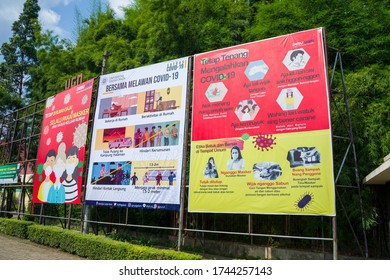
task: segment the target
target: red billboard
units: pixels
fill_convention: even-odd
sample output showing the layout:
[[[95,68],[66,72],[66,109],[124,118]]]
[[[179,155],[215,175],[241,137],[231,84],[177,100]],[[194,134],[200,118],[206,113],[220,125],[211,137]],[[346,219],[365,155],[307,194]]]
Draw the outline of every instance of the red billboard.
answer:
[[[33,202],[36,203],[80,204],[80,199],[84,161],[85,147],[87,136],[88,124],[92,91],[94,80],[92,79],[77,86],[73,87],[47,99],[44,112],[40,142],[38,151],[36,172],[34,176]]]
[[[335,209],[328,88],[325,52],[324,29],[318,28],[195,55],[194,62],[194,81],[189,206],[189,211],[196,212],[290,214],[317,215],[335,215]]]

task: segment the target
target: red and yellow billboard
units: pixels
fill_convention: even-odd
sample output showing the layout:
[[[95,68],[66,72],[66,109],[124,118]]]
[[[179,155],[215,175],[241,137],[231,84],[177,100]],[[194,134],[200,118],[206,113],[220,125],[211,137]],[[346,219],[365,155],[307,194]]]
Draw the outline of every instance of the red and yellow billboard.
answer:
[[[323,28],[319,28],[196,55],[194,60],[194,84],[190,180],[189,211],[196,212],[247,213],[322,215],[335,215],[334,186],[328,91]]]
[[[80,204],[80,199],[85,148],[87,137],[88,123],[93,84],[94,80],[92,79],[77,86],[73,87],[47,99],[43,118],[41,135],[37,159],[37,169],[34,177],[33,202],[37,203]]]

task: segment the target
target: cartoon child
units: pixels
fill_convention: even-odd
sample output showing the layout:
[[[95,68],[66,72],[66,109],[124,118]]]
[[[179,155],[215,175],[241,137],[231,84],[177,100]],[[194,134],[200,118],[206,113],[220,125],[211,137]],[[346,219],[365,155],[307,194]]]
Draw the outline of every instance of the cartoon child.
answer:
[[[63,180],[64,179],[62,183],[65,189],[65,203],[69,203],[75,201],[78,197],[78,183],[77,185],[78,177],[78,169],[77,167],[79,162],[78,155],[78,148],[75,146],[73,146],[67,151],[66,156],[66,167],[65,171]]]
[[[50,188],[53,186],[53,182],[50,180],[50,176],[53,171],[53,167],[55,163],[56,155],[56,154],[55,150],[51,149],[52,150],[49,150],[45,157],[45,161],[43,165],[44,172],[46,177],[45,178],[45,179],[41,184],[39,188],[38,195],[38,199],[43,202],[47,202],[47,200]]]

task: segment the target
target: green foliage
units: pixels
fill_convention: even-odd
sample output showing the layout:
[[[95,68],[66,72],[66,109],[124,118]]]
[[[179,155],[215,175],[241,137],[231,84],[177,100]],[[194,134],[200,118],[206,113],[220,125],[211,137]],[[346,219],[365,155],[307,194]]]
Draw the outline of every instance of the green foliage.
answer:
[[[248,24],[249,10],[246,1],[237,1],[223,0],[211,1],[203,0],[195,1],[187,0],[183,1],[175,0],[137,0],[136,4],[126,9],[126,17],[124,20],[124,26],[129,27],[136,36],[131,43],[134,53],[135,60],[142,64],[148,64],[179,57],[191,55],[196,53],[237,44],[242,42],[242,32]]]
[[[8,110],[12,110],[22,106],[22,98],[25,90],[26,82],[26,78],[30,73],[30,68],[34,66],[37,62],[36,49],[36,37],[40,32],[40,25],[38,21],[38,13],[40,9],[38,4],[38,0],[26,0],[23,7],[23,10],[17,21],[14,22],[12,26],[13,35],[10,39],[9,43],[3,43],[0,49],[1,55],[3,55],[4,61],[0,63],[0,108],[3,112]]]
[[[79,73],[79,69],[75,63],[72,51],[72,46],[70,42],[66,40],[60,40],[58,36],[54,36],[49,30],[48,32],[41,34],[38,41],[39,47],[37,52],[37,56],[40,62],[40,64],[35,67],[31,68],[31,78],[27,85],[29,88],[29,95],[28,95],[32,102],[36,102],[53,95],[64,90],[65,81],[71,77]]]
[[[360,172],[364,175],[369,173],[383,162],[383,157],[390,153],[390,130],[388,129],[390,126],[390,93],[388,89],[390,88],[390,66],[382,66],[374,64],[346,74],[346,81],[354,133],[357,147]]]
[[[65,251],[90,259],[99,260],[184,260],[194,260],[201,259],[200,255],[197,255],[169,250],[165,250],[130,244],[128,243],[112,240],[104,236],[86,235],[75,231],[65,230],[58,228],[39,225],[32,225],[28,227],[28,239],[37,243],[53,247],[60,248]]]
[[[12,27],[13,35],[9,43],[3,43],[0,49],[5,61],[2,63],[0,75],[2,78],[0,81],[6,82],[3,90],[7,90],[11,97],[16,96],[22,97],[26,80],[26,76],[30,73],[28,69],[37,63],[36,48],[36,37],[40,32],[40,25],[38,21],[38,13],[40,9],[38,4],[38,0],[26,0],[24,4],[22,13],[20,15],[18,20],[13,23]]]
[[[311,0],[309,5],[307,0],[297,0],[293,1],[285,0],[277,1],[262,1],[254,5],[256,12],[253,22],[250,27],[246,30],[246,36],[248,40],[258,40],[308,29],[319,27],[325,27],[327,34],[327,45],[340,49],[343,53],[344,67],[351,69],[363,67],[369,64],[377,64],[388,65],[390,56],[390,13],[388,8],[390,4],[389,0],[377,1],[369,0],[371,1],[353,0],[349,1],[341,0]]]
[[[346,86],[356,147],[360,180],[383,162],[383,157],[390,153],[390,118],[389,114],[390,100],[389,92],[390,82],[390,1],[334,0],[279,0],[275,1],[217,0],[135,0],[133,4],[125,8],[125,17],[119,20],[110,8],[103,8],[94,1],[91,14],[88,18],[81,18],[80,13],[76,14],[77,20],[77,37],[74,44],[66,40],[61,40],[51,32],[41,33],[37,18],[38,0],[26,0],[23,12],[13,26],[13,37],[0,48],[5,60],[0,66],[0,111],[5,112],[22,106],[21,81],[31,102],[38,101],[62,91],[66,80],[82,72],[85,80],[101,74],[102,55],[107,50],[109,55],[107,73],[119,71],[183,56],[187,56],[216,49],[318,27],[326,27],[327,45],[340,49],[342,55]],[[346,207],[353,226],[358,229],[361,223],[360,198],[349,190],[341,190],[339,194]],[[364,188],[362,192],[363,199],[365,226],[367,230],[374,229],[379,217],[378,210],[374,204],[372,191]],[[130,210],[132,222],[170,226],[169,214],[162,212],[146,215],[141,211]],[[352,186],[355,182],[354,161],[348,158],[338,183]],[[305,235],[317,234],[321,223],[298,220],[297,230]],[[353,246],[354,241],[347,226],[340,227],[339,238],[342,249]],[[345,124],[347,116],[338,116],[334,113],[332,117],[334,134],[345,135]],[[346,147],[345,142],[333,142],[336,171],[342,161]],[[274,218],[270,221],[263,217],[267,222],[262,230],[272,232],[283,232],[283,220]],[[347,220],[338,201],[338,225],[348,225]],[[64,214],[63,210],[48,206],[44,209],[47,213]],[[341,79],[336,77],[332,84],[333,89],[342,90]],[[99,210],[100,217],[105,221],[109,216],[108,209]],[[225,214],[216,226],[227,225]],[[27,83],[23,77],[27,74],[31,76]],[[235,216],[230,220],[235,221],[242,218]],[[243,223],[237,222],[238,227],[244,227]],[[74,243],[65,245],[71,248]],[[28,55],[22,58],[22,52]]]
[[[91,74],[98,75],[101,71],[102,56],[105,51],[109,52],[108,73],[131,68],[138,64],[132,59],[133,55],[133,50],[130,44],[131,40],[135,37],[131,30],[127,29],[120,19],[115,19],[114,12],[110,9],[98,12],[94,14],[87,20],[86,19],[84,28],[80,30],[78,41],[74,49],[75,62],[83,68],[81,69],[87,69]]]
[[[205,0],[195,1],[187,0],[181,2],[179,7],[178,28],[180,38],[179,40],[180,44],[179,48],[185,50],[184,55],[191,55],[196,53],[208,51],[239,44],[244,43],[243,32],[249,25],[249,21],[250,11],[246,1],[217,0],[212,2]]]
[[[127,234],[115,233],[110,236],[111,239],[119,241],[126,242],[138,245],[150,246],[158,244],[157,242],[152,242],[154,241],[149,238],[140,238],[138,237],[136,238],[129,235]]]
[[[3,74],[2,70],[0,70],[0,112],[4,114],[8,113],[8,112],[16,109],[22,107],[22,99],[16,94],[12,92],[12,88],[8,81],[8,80],[2,78]],[[6,67],[5,66],[5,65],[0,63],[0,68]]]
[[[244,32],[248,41],[264,39],[290,33],[298,31],[312,28],[317,26],[312,26],[310,22],[308,22],[308,16],[305,12],[306,8],[312,5],[302,4],[301,1],[292,1],[283,0],[271,2],[262,1],[254,5],[255,11],[256,11],[252,25]]]
[[[14,236],[26,239],[28,238],[28,227],[34,223],[26,221],[12,219],[0,218],[0,232],[5,234]]]

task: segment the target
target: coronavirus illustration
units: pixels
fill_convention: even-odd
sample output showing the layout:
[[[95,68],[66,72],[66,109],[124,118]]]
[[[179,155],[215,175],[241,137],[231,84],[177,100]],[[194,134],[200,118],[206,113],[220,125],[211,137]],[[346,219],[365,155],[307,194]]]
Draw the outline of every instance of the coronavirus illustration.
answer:
[[[295,204],[297,208],[299,211],[303,211],[307,209],[313,201],[314,197],[314,196],[312,193],[308,192],[301,195],[300,196],[296,201]]]
[[[273,146],[276,145],[276,141],[275,143],[276,137],[274,137],[270,134],[260,134],[257,136],[253,137],[254,139],[253,143],[256,144],[253,146],[259,150],[264,151],[264,150],[268,151],[269,149],[273,149]]]
[[[79,148],[83,147],[86,143],[87,132],[88,128],[87,124],[83,122],[77,126],[74,133],[73,134],[73,144]]]

